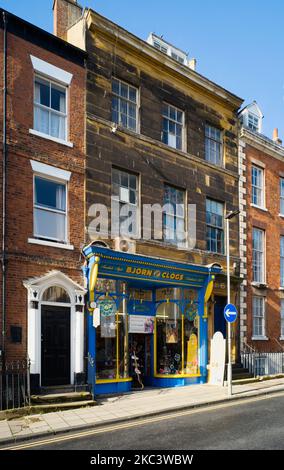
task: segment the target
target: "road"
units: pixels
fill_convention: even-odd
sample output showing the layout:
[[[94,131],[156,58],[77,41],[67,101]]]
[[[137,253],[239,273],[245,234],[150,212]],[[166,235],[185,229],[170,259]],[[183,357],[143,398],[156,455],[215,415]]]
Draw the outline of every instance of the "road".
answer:
[[[193,450],[197,449],[208,450],[232,450],[273,449],[284,450],[284,393],[280,394],[258,398],[242,400],[237,402],[177,413],[167,416],[145,419],[139,423],[130,422],[119,425],[109,426],[99,429],[78,433],[74,436],[67,434],[48,439],[24,443],[16,447],[24,449],[83,450],[137,450],[141,449],[154,450]]]

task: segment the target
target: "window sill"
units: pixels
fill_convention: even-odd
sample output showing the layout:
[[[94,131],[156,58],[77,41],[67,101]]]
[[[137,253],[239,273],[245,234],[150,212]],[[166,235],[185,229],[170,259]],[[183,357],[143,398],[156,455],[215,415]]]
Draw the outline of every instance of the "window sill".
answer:
[[[250,203],[251,207],[261,210],[265,212],[268,212],[268,209],[264,207],[256,205],[256,204],[251,203],[251,205]]]
[[[264,282],[260,283],[262,282],[257,282],[253,281],[255,282],[251,282],[251,286],[259,289],[267,289],[268,287],[268,285]]]
[[[280,336],[279,339],[280,341],[284,341],[284,336]]]
[[[40,245],[44,246],[48,246],[63,249],[70,250],[74,250],[74,246],[73,245],[56,242],[45,240],[38,239],[34,238],[29,238],[27,243]]]
[[[71,142],[66,141],[62,139],[57,138],[43,133],[33,129],[29,129],[29,133],[36,136],[49,140],[53,141],[60,144],[73,148],[73,143]]]
[[[279,213],[279,215],[278,213],[279,217],[284,218],[284,214]]]
[[[250,339],[253,341],[268,341],[269,339],[268,337],[264,336],[254,336]]]

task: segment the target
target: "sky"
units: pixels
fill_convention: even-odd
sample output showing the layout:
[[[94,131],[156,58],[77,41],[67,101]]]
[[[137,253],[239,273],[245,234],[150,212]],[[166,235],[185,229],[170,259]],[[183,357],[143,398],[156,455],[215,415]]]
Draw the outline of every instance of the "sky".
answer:
[[[279,127],[279,137],[284,140],[284,56],[283,52],[284,38],[283,18],[284,14],[284,3],[280,0],[174,0],[139,0],[78,0],[83,7],[89,7],[123,27],[142,39],[146,40],[149,33],[154,32],[197,59],[197,71],[245,100],[245,105],[256,99],[264,115],[263,132],[270,138],[275,127]],[[52,33],[52,10],[53,0],[0,0],[1,7]]]

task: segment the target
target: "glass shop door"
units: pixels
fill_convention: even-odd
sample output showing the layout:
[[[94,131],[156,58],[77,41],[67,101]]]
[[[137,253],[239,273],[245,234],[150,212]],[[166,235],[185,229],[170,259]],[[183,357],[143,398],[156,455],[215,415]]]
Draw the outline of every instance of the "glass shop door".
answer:
[[[148,334],[138,333],[130,333],[129,336],[129,369],[130,367],[129,375],[133,380],[133,389],[142,389],[149,384],[151,373],[151,339],[152,335]]]

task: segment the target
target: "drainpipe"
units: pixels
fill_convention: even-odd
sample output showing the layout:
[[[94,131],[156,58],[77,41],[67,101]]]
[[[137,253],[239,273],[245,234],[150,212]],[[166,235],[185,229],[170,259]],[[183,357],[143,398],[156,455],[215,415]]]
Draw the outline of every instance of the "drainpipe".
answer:
[[[3,62],[3,150],[2,173],[2,356],[5,352],[5,341],[6,319],[6,177],[7,155],[7,19],[6,12],[3,12],[3,31],[4,35]]]

